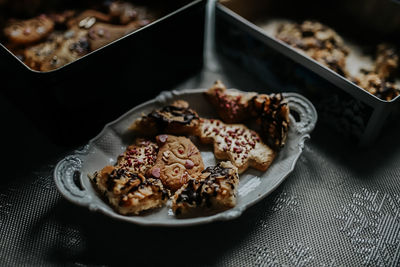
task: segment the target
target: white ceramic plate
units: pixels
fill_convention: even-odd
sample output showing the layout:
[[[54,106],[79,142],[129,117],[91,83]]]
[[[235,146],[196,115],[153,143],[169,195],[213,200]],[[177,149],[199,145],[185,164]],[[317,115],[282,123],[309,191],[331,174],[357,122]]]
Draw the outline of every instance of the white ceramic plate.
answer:
[[[142,104],[134,108],[116,120],[106,125],[102,132],[88,143],[82,151],[77,151],[72,155],[66,157],[58,163],[54,171],[54,177],[57,188],[66,199],[78,205],[87,207],[92,211],[99,211],[113,218],[142,225],[173,226],[184,226],[201,224],[219,220],[228,220],[236,218],[242,214],[244,210],[264,198],[277,188],[293,169],[303,149],[305,140],[309,138],[309,134],[313,129],[317,120],[317,114],[313,105],[301,95],[293,93],[283,93],[289,102],[290,109],[298,114],[300,118],[298,122],[291,116],[289,131],[286,145],[279,153],[270,167],[266,172],[260,172],[250,168],[240,176],[239,191],[237,205],[232,209],[210,216],[185,219],[177,219],[171,212],[168,206],[164,206],[163,208],[137,216],[126,216],[118,214],[105,202],[99,197],[88,179],[88,174],[92,174],[107,165],[114,164],[117,158],[131,142],[132,138],[127,134],[127,130],[134,120],[140,117],[143,113],[147,114],[155,108],[159,108],[178,99],[189,101],[191,107],[198,112],[201,117],[216,118],[214,110],[202,94],[205,89],[190,89],[188,90],[163,92],[155,99]],[[212,146],[197,144],[201,152],[205,166],[215,165],[216,161],[212,152]],[[80,179],[81,189],[76,185],[76,179]]]

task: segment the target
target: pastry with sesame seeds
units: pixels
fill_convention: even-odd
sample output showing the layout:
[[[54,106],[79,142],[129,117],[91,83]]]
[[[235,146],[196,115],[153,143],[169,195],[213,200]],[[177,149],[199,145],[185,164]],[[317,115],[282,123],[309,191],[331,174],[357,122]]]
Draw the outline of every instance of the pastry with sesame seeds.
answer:
[[[266,171],[274,159],[276,154],[275,151],[262,142],[261,138],[255,131],[251,130],[242,124],[226,124],[219,120],[207,119],[203,119],[196,134],[202,143],[212,143],[214,146],[214,154],[217,159],[224,160],[230,160],[234,166],[238,168],[238,173],[243,173],[249,166],[261,171]]]
[[[134,173],[124,168],[117,168],[114,166],[106,166],[100,172],[95,172],[93,176],[88,176],[101,196],[103,196],[117,212],[123,215],[136,215],[144,211],[161,207],[166,203],[169,197],[169,191],[164,188],[163,185],[159,179],[147,178],[141,174]]]
[[[204,166],[201,154],[197,147],[187,138],[182,136],[164,135],[160,135],[156,137],[156,139],[159,146],[159,150],[155,164],[148,172],[149,177],[159,178],[162,182],[164,186],[174,192],[187,182],[191,177],[198,177],[200,173],[204,170]]]
[[[172,198],[172,210],[176,216],[186,216],[215,213],[232,208],[236,205],[236,201],[239,179],[237,168],[231,164],[228,160],[227,162],[221,162],[215,166],[206,168],[201,174],[198,179],[190,179],[187,184],[186,184],[177,191]]]

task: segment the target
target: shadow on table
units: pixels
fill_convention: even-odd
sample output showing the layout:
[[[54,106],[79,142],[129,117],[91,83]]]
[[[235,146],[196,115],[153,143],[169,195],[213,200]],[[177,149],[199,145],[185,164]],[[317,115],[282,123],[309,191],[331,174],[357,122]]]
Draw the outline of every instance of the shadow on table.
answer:
[[[163,265],[186,266],[215,265],[219,262],[227,259],[237,246],[243,245],[250,232],[254,231],[261,217],[260,208],[268,212],[268,203],[278,193],[279,189],[263,201],[248,210],[239,218],[231,221],[218,222],[192,227],[174,228],[152,227],[145,227],[118,221],[97,213],[90,212],[85,208],[78,207],[62,199],[57,202],[53,209],[43,215],[28,228],[22,242],[28,252],[37,242],[43,246],[43,238],[47,247],[42,247],[42,253],[41,257],[47,259],[47,263],[62,264],[68,263],[81,266],[103,265],[156,266]],[[55,234],[50,234],[49,228],[54,228]]]

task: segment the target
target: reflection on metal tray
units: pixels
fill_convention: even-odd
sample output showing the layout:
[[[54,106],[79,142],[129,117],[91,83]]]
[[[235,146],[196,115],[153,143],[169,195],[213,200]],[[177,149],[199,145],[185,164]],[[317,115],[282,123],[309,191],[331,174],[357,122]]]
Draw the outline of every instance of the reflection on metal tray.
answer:
[[[350,3],[343,1],[332,3],[324,3],[312,0],[301,2],[287,0],[283,1],[259,1],[255,0],[247,1],[229,0],[217,5],[217,17],[216,32],[217,48],[220,53],[235,61],[239,62],[265,82],[273,91],[299,91],[307,95],[315,104],[319,110],[321,121],[327,122],[339,131],[365,145],[371,144],[377,136],[392,110],[398,106],[399,98],[389,101],[384,101],[372,95],[345,78],[274,37],[270,32],[274,30],[273,23],[278,19],[301,21],[308,19],[318,20],[336,30],[347,40],[351,40],[351,47],[356,47],[361,44],[373,47],[383,41],[389,41],[395,44],[399,43],[400,21],[395,15],[400,11],[400,6],[389,2],[380,4],[376,1],[369,1],[365,4],[359,3],[362,7],[355,17],[352,11],[357,1]],[[375,9],[389,9],[384,18],[373,16],[365,6],[380,6]],[[353,70],[361,66],[368,65],[368,59],[360,63],[359,51],[355,50],[352,57],[353,62],[351,66]],[[258,26],[265,26],[265,30]],[[386,23],[391,25],[383,27]]]
[[[0,44],[0,70],[2,77],[2,93],[6,95],[21,109],[45,132],[60,142],[71,142],[75,139],[82,141],[91,137],[100,130],[104,123],[113,119],[118,115],[135,105],[156,96],[160,91],[168,89],[194,74],[201,69],[203,61],[203,43],[205,10],[206,0],[180,0],[173,4],[157,1],[168,13],[152,23],[57,70],[43,73],[31,70]],[[86,136],[78,135],[76,129],[85,130]],[[70,1],[67,3],[82,6],[83,2],[78,3]],[[138,1],[148,5],[156,1]]]

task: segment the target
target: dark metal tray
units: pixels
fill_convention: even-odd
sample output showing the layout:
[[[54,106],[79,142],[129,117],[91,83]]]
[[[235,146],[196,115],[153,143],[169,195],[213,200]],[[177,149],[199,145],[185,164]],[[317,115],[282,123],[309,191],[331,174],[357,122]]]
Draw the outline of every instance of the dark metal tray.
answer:
[[[80,138],[84,141],[94,136],[106,122],[114,119],[119,115],[137,104],[156,96],[160,91],[169,89],[198,72],[202,68],[203,57],[204,21],[206,0],[183,0],[170,12],[152,23],[61,68],[48,72],[40,72],[30,69],[0,43],[0,71],[2,78],[1,92],[11,99],[21,109],[45,132],[50,135],[54,135],[57,142],[67,142],[73,137]],[[88,136],[82,136],[77,134],[77,129],[84,129]],[[165,7],[176,5],[162,3]]]
[[[265,1],[251,0],[245,4],[240,1],[233,0],[218,4],[216,10],[216,31],[217,51],[230,59],[243,65],[251,72],[266,83],[272,91],[296,91],[307,95],[317,107],[322,122],[326,122],[351,139],[355,140],[362,145],[369,145],[376,139],[392,111],[398,107],[399,97],[389,101],[384,101],[369,93],[347,79],[276,38],[258,25],[260,21],[271,19],[281,18],[299,21],[306,19],[313,19],[323,22],[358,44],[365,46],[372,46],[385,40],[399,45],[400,24],[396,18],[400,11],[400,6],[393,2],[387,1],[379,2],[370,0],[366,2],[354,1],[359,2],[360,10],[353,16],[354,7],[357,3],[342,1],[331,3],[326,3],[310,0],[300,3],[291,0],[275,1]],[[370,8],[374,7],[385,12],[385,16],[374,16],[366,6]]]

